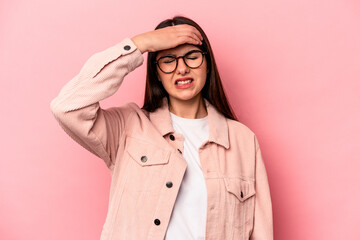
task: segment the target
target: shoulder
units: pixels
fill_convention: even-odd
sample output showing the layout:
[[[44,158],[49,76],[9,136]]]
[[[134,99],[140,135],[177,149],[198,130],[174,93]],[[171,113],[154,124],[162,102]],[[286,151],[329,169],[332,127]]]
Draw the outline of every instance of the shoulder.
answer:
[[[125,103],[119,106],[113,107],[111,108],[116,109],[121,111],[136,112],[143,112],[145,111],[146,113],[146,110],[141,109],[139,105],[137,103],[133,102],[129,102]]]
[[[230,119],[227,118],[228,127],[229,141],[233,143],[235,142],[240,144],[244,144],[245,145],[241,145],[245,148],[258,148],[258,144],[256,134],[249,127],[242,123],[238,121]]]
[[[109,114],[113,114],[115,118],[116,117],[122,119],[125,121],[130,120],[135,116],[141,117],[146,116],[148,116],[148,112],[145,110],[141,109],[137,103],[133,102],[129,102],[122,105],[114,107],[111,107],[103,111],[104,113]]]
[[[237,134],[244,136],[254,137],[255,135],[254,133],[249,127],[242,123],[238,121],[227,118],[226,118],[230,133],[233,132]]]
[[[133,102],[129,102],[115,108],[118,112],[125,116],[126,116],[127,119],[131,119],[134,117],[140,118],[147,117],[148,119],[149,115],[149,112],[144,109],[141,108],[137,103]]]

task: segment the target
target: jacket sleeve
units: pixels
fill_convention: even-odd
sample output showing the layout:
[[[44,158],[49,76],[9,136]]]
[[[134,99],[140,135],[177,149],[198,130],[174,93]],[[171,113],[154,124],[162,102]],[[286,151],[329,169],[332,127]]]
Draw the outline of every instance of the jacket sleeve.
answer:
[[[108,168],[112,168],[116,158],[116,153],[119,140],[124,132],[125,124],[126,120],[131,112],[131,108],[126,106],[102,109],[98,102],[114,94],[120,86],[125,76],[143,63],[144,59],[141,53],[133,42],[129,38],[125,38],[123,41],[103,51],[92,55],[86,62],[78,74],[63,87],[57,97],[51,101],[50,108],[53,114],[60,125],[67,134],[82,146],[97,156],[104,160]]]
[[[272,206],[270,192],[266,170],[257,138],[255,137],[255,162],[255,209],[254,226],[252,234],[250,238],[252,240],[273,240],[273,225]]]

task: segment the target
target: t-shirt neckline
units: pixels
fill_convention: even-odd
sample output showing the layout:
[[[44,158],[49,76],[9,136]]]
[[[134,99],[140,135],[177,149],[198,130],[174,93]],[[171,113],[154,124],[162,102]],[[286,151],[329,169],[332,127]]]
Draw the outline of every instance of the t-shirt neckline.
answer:
[[[191,124],[198,123],[202,123],[208,119],[208,115],[204,116],[206,117],[194,119],[186,118],[181,117],[174,114],[175,113],[170,112],[171,117],[176,120],[182,122],[180,123]]]

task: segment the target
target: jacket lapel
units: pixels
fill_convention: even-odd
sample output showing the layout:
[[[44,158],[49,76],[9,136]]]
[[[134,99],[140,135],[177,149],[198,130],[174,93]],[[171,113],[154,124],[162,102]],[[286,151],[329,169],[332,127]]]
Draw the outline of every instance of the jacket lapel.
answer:
[[[229,148],[229,143],[228,128],[227,121],[224,115],[218,112],[216,108],[206,99],[204,99],[208,114],[209,130],[209,142],[214,142],[221,145],[227,149]],[[155,127],[162,136],[164,136],[170,133],[175,133],[172,125],[170,113],[168,107],[168,102],[167,97],[162,98],[163,103],[162,107],[158,108],[154,112],[150,112],[149,115],[150,120]]]

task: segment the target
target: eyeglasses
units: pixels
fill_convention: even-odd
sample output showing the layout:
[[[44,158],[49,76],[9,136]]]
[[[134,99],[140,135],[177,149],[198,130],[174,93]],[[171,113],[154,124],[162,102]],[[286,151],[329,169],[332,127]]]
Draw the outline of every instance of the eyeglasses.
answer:
[[[171,55],[166,55],[161,57],[156,61],[155,62],[161,71],[165,73],[170,73],[174,72],[178,65],[178,58],[182,58],[186,66],[193,69],[196,68],[200,67],[203,62],[204,56],[207,53],[200,50],[192,50],[185,54],[186,55],[176,57]]]

